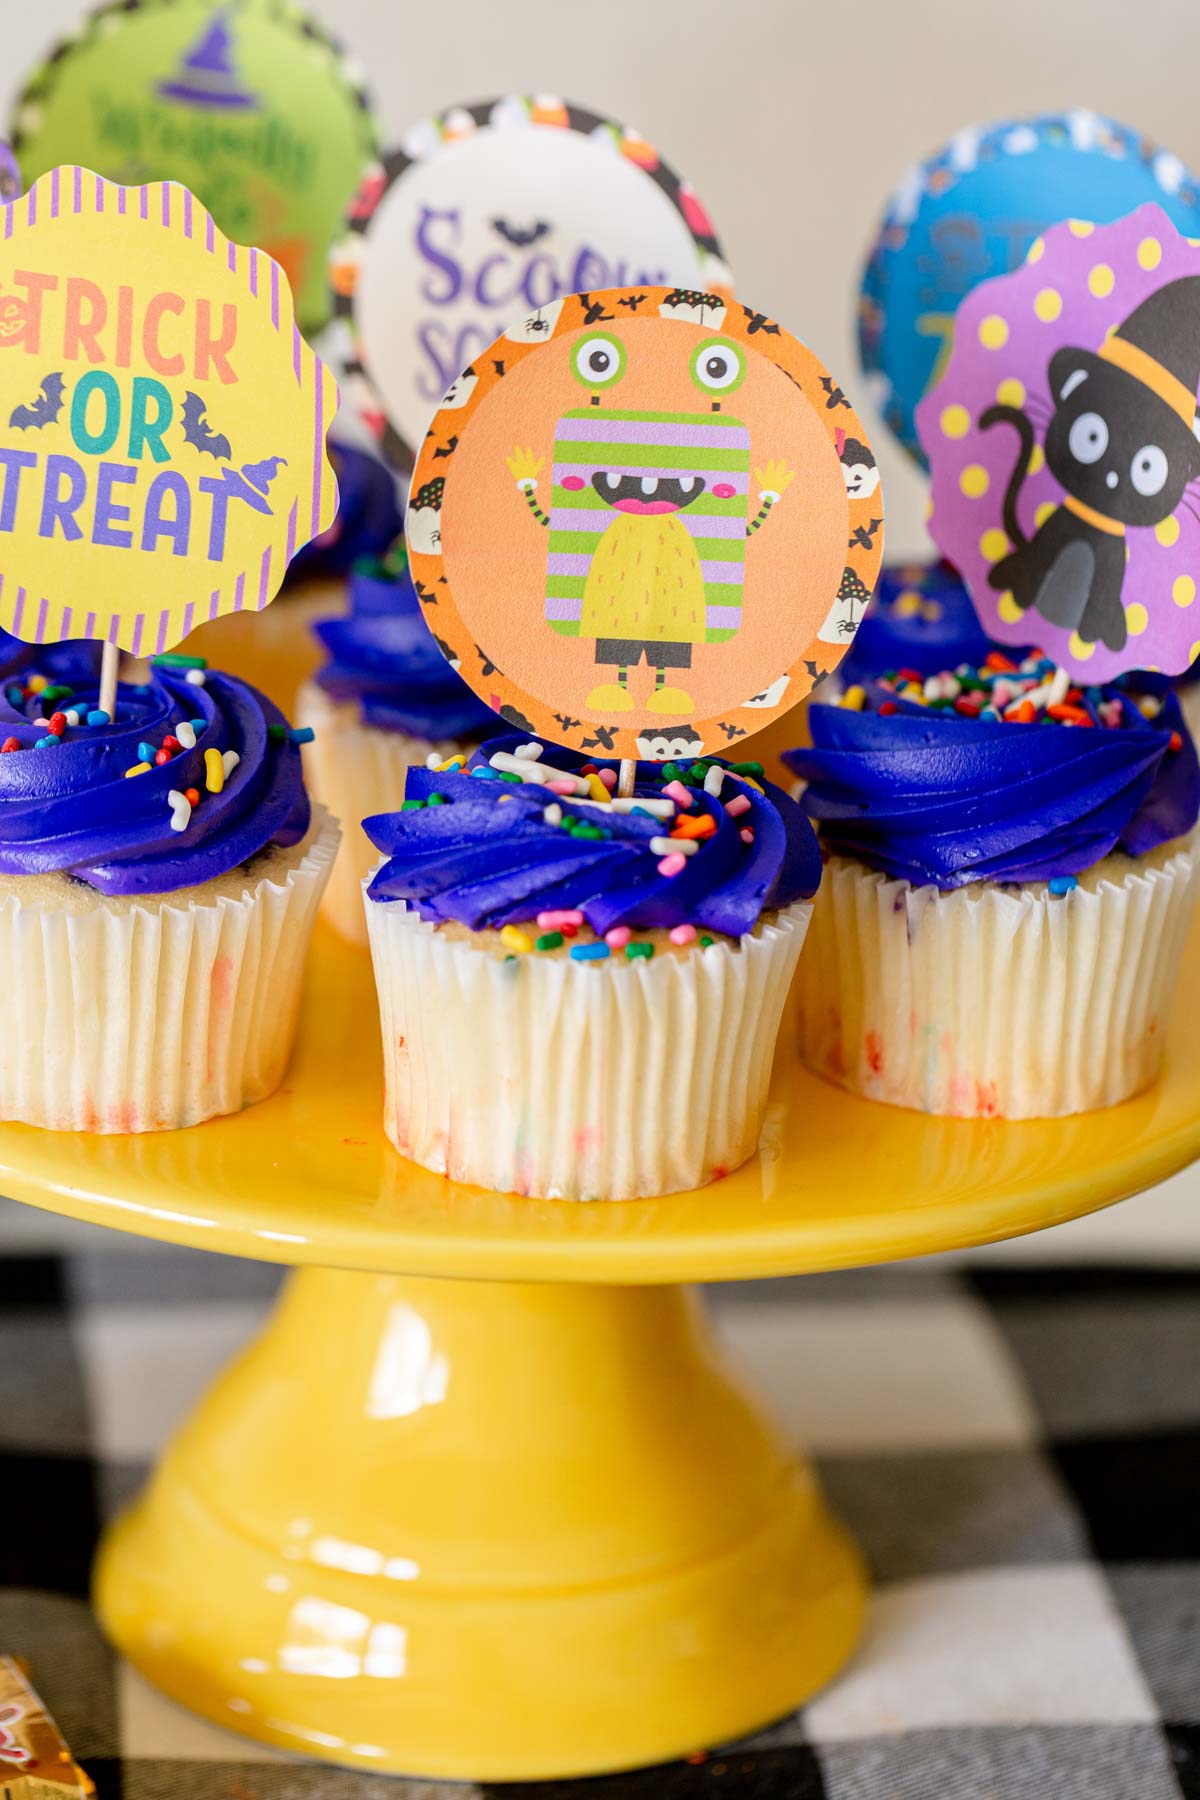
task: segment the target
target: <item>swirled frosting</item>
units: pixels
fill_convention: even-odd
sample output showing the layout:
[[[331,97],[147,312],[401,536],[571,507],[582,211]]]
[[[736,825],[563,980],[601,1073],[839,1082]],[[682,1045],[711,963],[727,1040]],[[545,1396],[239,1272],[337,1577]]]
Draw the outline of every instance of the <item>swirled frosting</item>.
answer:
[[[329,658],[316,677],[320,685],[335,700],[358,704],[365,724],[430,740],[479,738],[496,729],[496,716],[467,686],[430,631],[404,557],[359,565],[351,577],[349,614],[317,622],[314,629]]]
[[[944,560],[926,564],[885,565],[851,646],[837,669],[839,685],[844,689],[888,668],[910,668],[923,676],[958,667],[959,663],[981,661],[991,648],[965,588],[955,571]]]
[[[342,575],[360,559],[381,555],[404,528],[393,475],[377,458],[351,444],[339,443],[329,445],[329,454],[338,480],[339,502],[333,525],[299,550],[288,569],[289,582],[313,577]]]
[[[101,645],[93,640],[68,640],[60,643],[40,645],[31,644],[0,630],[0,683],[7,684],[27,673],[40,672],[50,684],[70,684],[96,677],[100,668]]]
[[[1200,765],[1175,697],[1140,696],[1121,685],[1086,690],[1053,711],[1087,717],[1051,719],[1043,699],[1028,722],[965,715],[944,698],[940,712],[905,696],[894,685],[866,684],[862,710],[821,704],[809,709],[813,748],[786,752],[784,762],[808,784],[801,803],[820,826],[824,845],[916,885],[949,889],[982,880],[1016,883],[1074,878],[1116,850],[1139,856],[1191,830],[1200,812]],[[1042,680],[1053,666],[1043,662],[1035,679]]]
[[[79,685],[46,720],[40,695],[29,696],[18,707],[0,685],[0,874],[31,875],[62,871],[109,895],[161,894],[208,881],[234,870],[270,844],[296,844],[307,831],[310,813],[296,740],[279,710],[255,689],[229,675],[201,671],[203,684],[193,683],[182,668],[154,667],[146,685],[119,684],[114,720],[88,725],[86,715],[99,709],[96,682]],[[205,754],[211,749],[223,756],[219,790]],[[160,764],[154,760],[168,737],[179,746]]]
[[[387,857],[368,890],[375,901],[405,900],[428,920],[459,923],[475,930],[520,924],[560,909],[579,913],[597,936],[623,926],[637,931],[692,926],[737,938],[752,930],[763,912],[814,894],[821,877],[820,853],[811,827],[797,803],[762,777],[758,765],[730,765],[706,758],[683,768],[639,761],[630,811],[609,802],[588,803],[545,786],[549,769],[587,781],[592,792],[605,792],[604,774],[614,782],[620,765],[613,761],[591,761],[555,745],[541,746],[542,780],[523,779],[510,768],[531,739],[515,734],[494,740],[458,768],[409,770],[404,810],[364,820],[367,835]],[[716,795],[702,785],[713,766],[751,773],[751,780],[727,772]],[[666,816],[652,816],[637,805],[646,798],[666,808]],[[690,855],[678,848],[685,835],[697,846]]]

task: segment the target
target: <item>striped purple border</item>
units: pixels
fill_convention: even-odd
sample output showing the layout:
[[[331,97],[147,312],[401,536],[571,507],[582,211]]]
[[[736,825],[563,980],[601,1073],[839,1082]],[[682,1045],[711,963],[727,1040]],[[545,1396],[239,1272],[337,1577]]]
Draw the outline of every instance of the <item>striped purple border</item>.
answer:
[[[337,488],[325,457],[325,434],[337,408],[337,389],[331,372],[321,363],[296,326],[288,286],[281,279],[280,265],[258,248],[237,245],[218,232],[214,220],[188,190],[168,181],[135,188],[122,187],[75,165],[63,165],[38,180],[25,195],[0,207],[5,241],[11,239],[16,228],[16,207],[22,206],[21,227],[35,228],[41,208],[54,220],[64,215],[105,214],[115,192],[117,216],[130,214],[194,240],[199,214],[204,220],[204,247],[208,254],[223,261],[230,273],[244,280],[252,302],[267,306],[275,332],[292,331],[292,375],[302,390],[311,382],[313,418],[311,507],[303,540],[299,533],[299,496],[293,497],[287,514],[285,555],[280,565],[275,541],[264,548],[255,577],[240,569],[226,588],[213,589],[206,602],[191,600],[150,613],[117,618],[90,610],[83,614],[83,635],[120,642],[136,656],[145,644],[160,652],[189,634],[198,617],[212,619],[246,607],[249,584],[250,606],[259,611],[273,599],[275,568],[282,574],[300,546],[322,530],[322,496]],[[50,631],[51,600],[43,595],[27,609],[27,589],[18,585],[10,628],[19,637],[27,610],[33,612],[28,640],[43,643],[68,636],[77,611],[70,603],[59,603],[57,632]],[[264,287],[262,278],[264,261],[270,276]],[[0,570],[0,600],[4,591],[4,574]]]

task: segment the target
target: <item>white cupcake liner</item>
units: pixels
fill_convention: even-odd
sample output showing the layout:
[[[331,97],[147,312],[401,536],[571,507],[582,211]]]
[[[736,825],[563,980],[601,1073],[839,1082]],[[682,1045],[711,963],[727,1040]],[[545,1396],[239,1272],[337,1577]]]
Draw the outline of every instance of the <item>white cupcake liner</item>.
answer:
[[[231,876],[189,891],[190,898],[178,904],[171,897],[113,904],[97,894],[88,904],[55,902],[38,878],[39,893],[28,900],[9,889],[0,900],[0,980],[10,1027],[0,1038],[0,1118],[55,1130],[109,1133],[139,1132],[190,1126],[264,1098],[280,1083],[291,1051],[304,961],[322,889],[335,856],[338,824],[322,810],[316,812],[309,840],[297,859],[247,881],[240,894]]]
[[[1065,895],[1052,895],[1044,883],[1009,888],[983,883],[944,893],[889,878],[847,858],[831,859],[816,903],[809,951],[801,961],[797,1006],[802,1054],[812,1069],[864,1096],[933,1114],[1014,1119],[1059,1116],[1113,1105],[1150,1084],[1159,1072],[1176,974],[1198,892],[1195,832],[1141,859],[1110,856]]]
[[[343,822],[342,844],[322,900],[322,914],[343,938],[365,949],[368,941],[362,894],[362,882],[378,863],[378,854],[363,830],[361,821],[378,813],[397,811],[404,796],[406,770],[423,766],[432,751],[442,760],[470,749],[452,738],[434,741],[363,724],[358,707],[334,702],[314,680],[300,688],[294,714],[299,725],[313,727],[316,736],[305,752],[305,776],[309,791]]]
[[[741,1165],[757,1148],[781,1014],[813,907],[802,901],[771,917],[736,945],[726,940],[647,958],[581,963],[561,955],[530,953],[507,960],[484,943],[423,921],[403,903],[366,901],[380,1003],[386,1075],[385,1130],[401,1154],[441,1174],[488,1189],[568,1200],[643,1198],[697,1187]]]

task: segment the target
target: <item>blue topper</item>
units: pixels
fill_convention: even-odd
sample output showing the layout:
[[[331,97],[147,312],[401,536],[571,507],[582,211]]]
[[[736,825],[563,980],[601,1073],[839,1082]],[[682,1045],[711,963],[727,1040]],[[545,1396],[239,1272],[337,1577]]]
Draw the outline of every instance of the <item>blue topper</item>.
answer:
[[[966,129],[904,178],[889,201],[862,277],[859,328],[861,361],[885,422],[922,466],[927,466],[914,425],[914,408],[940,375],[949,352],[954,314],[963,298],[983,280],[1008,273],[1021,264],[1033,243],[1049,225],[1071,218],[1111,224],[1148,200],[1160,204],[1185,235],[1200,236],[1200,183],[1172,153],[1158,149],[1130,129],[1087,110]]]

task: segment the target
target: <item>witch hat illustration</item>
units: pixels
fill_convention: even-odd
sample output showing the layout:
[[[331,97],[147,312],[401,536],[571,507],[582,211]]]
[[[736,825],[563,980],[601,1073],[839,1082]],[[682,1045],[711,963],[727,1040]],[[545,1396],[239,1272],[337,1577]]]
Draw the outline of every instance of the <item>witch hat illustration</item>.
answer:
[[[286,465],[286,458],[268,457],[255,463],[243,465],[237,471],[227,464],[220,465],[219,475],[231,498],[241,499],[258,512],[271,517],[272,508],[268,500],[269,488],[280,467]]]
[[[1120,368],[1163,401],[1191,431],[1197,413],[1197,390],[1200,386],[1200,275],[1175,279],[1151,294],[1120,324],[1099,351],[1101,359]]]
[[[174,76],[158,85],[158,96],[198,107],[228,110],[257,108],[257,96],[240,86],[233,61],[233,33],[223,9],[212,20],[184,56]]]

